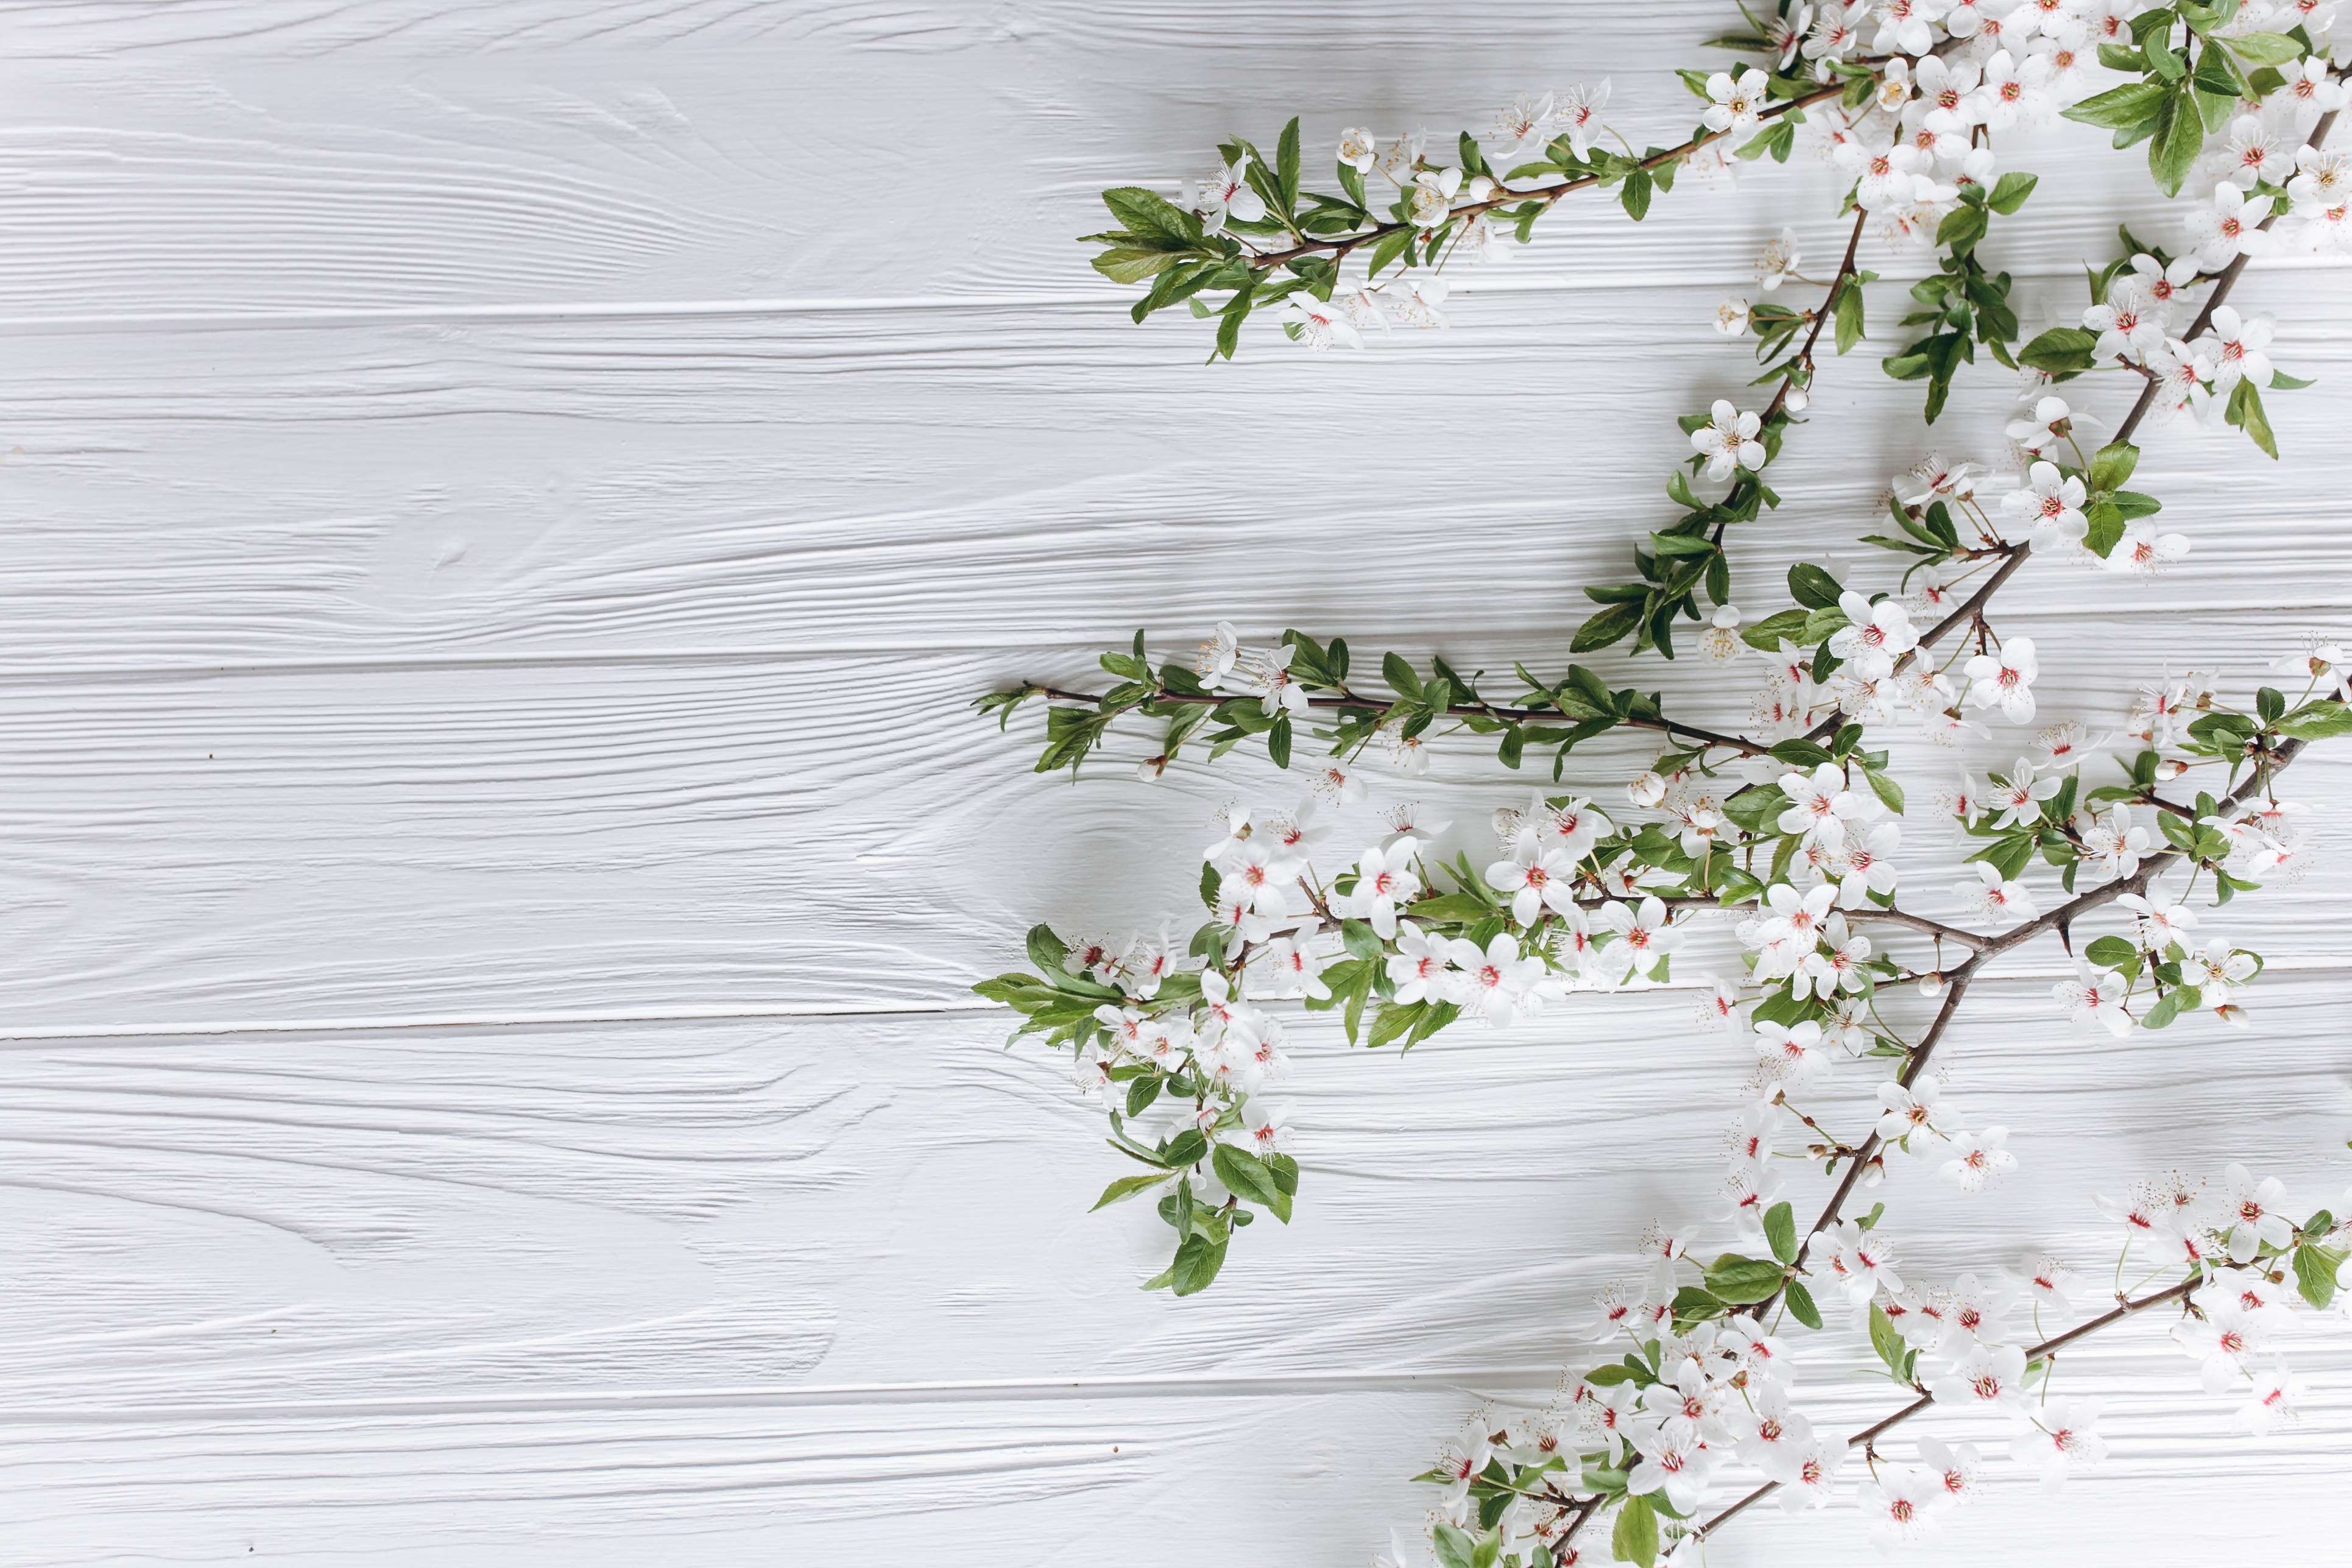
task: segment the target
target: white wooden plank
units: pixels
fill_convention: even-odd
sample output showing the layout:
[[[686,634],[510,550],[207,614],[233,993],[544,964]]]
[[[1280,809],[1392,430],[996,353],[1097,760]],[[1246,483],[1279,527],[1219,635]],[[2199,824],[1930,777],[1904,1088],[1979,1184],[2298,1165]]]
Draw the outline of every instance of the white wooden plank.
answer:
[[[279,5],[15,5],[0,15],[0,47],[28,68],[0,126],[0,171],[27,222],[0,268],[0,314],[15,317],[362,310],[982,294],[1120,300],[1087,268],[1074,237],[1103,227],[1100,189],[1140,181],[1170,189],[1207,169],[1219,138],[1248,133],[1266,145],[1294,112],[1318,151],[1346,124],[1485,130],[1514,94],[1612,79],[1611,121],[1635,142],[1679,142],[1696,108],[1671,66],[1722,63],[1701,41],[1720,33],[1727,8],[1706,0],[1627,10],[1603,4],[1452,8],[1027,4],[996,8],[692,5],[297,4]],[[1830,250],[1838,191],[1810,153],[1789,168],[1757,168],[1737,195],[1670,195],[1641,231],[1599,195],[1557,224],[1511,273],[1519,284],[1748,280],[1755,242],[1799,212],[1817,254]],[[2145,182],[2113,179],[2094,130],[2062,124],[2010,142],[2051,181],[2004,263],[2058,277],[2112,239],[2117,219],[2163,210]]]
[[[1537,650],[1582,619],[1581,584],[1624,575],[1632,542],[1677,516],[1662,483],[1685,446],[1672,416],[1738,391],[1746,358],[1686,309],[1660,317],[1646,295],[1617,292],[1526,300],[1532,320],[1469,326],[1353,360],[1275,353],[1202,371],[1196,322],[1140,330],[1096,309],[841,313],[794,321],[424,324],[298,331],[44,334],[22,337],[0,410],[15,446],[0,470],[16,515],[15,568],[0,586],[0,647],[13,668],[499,654],[897,649],[1201,634],[1216,618],[1424,645],[1473,623]],[[2199,553],[2165,583],[2127,589],[2037,565],[2002,603],[2142,614],[2225,606],[2308,614],[2345,604],[2347,501],[2327,458],[2352,338],[2326,322],[2352,295],[2352,271],[2268,277],[2245,292],[2286,321],[2282,359],[2323,384],[2271,399],[2285,461],[2249,458],[2237,433],[2178,425],[2153,434],[2141,476]],[[2012,382],[1986,364],[1932,430],[1916,424],[1915,399],[1860,356],[1825,368],[1813,417],[1772,470],[1790,508],[1741,532],[1736,588],[1749,605],[1781,603],[1787,563],[1831,547],[1891,583],[1891,557],[1850,543],[1875,524],[1887,479],[1934,448],[1998,457]],[[2129,388],[2100,384],[2080,401],[2117,418]],[[1433,539],[1465,568],[1433,574]],[[1401,437],[1427,461],[1396,461]]]
[[[1700,1037],[1664,1058],[1613,1046],[1676,1028],[1679,998],[1620,997],[1512,1035],[1440,1039],[1400,1060],[1346,1050],[1323,1023],[1304,1030],[1294,1082],[1309,1181],[1294,1226],[1245,1238],[1218,1290],[1182,1303],[1132,1289],[1159,1238],[1147,1214],[1079,1212],[1111,1162],[1048,1052],[995,1049],[992,1020],[353,1032],[47,1043],[12,1050],[10,1268],[20,1351],[0,1375],[0,1470],[19,1534],[54,1563],[139,1551],[258,1552],[340,1563],[379,1545],[621,1563],[654,1537],[697,1536],[705,1562],[814,1551],[892,1518],[947,1518],[971,1562],[1034,1563],[1042,1540],[1083,1557],[1202,1506],[1292,1562],[1354,1563],[1423,1505],[1404,1477],[1478,1394],[1538,1400],[1572,1346],[1571,1317],[1652,1214],[1690,1213],[1708,1199],[1715,1130],[1733,1108],[1737,1046]],[[2105,1233],[2086,1198],[2141,1170],[2212,1163],[2257,1144],[2302,1196],[2333,1192],[2343,1098],[2298,1092],[2333,1059],[2336,982],[2289,981],[2243,1070],[2214,1075],[2210,1043],[2181,1030],[2122,1047],[2071,1036],[2033,987],[1992,984],[1953,1039],[1954,1095],[2009,1122],[2033,1177],[1969,1200],[1908,1165],[1889,1178],[1906,1258],[1947,1276],[2051,1245],[2094,1274]],[[2061,1519],[2013,1485],[1956,1524],[1948,1562],[2032,1527],[2104,1563],[2149,1545],[2127,1516],[2153,1495],[2196,1500],[2208,1529],[2242,1531],[2352,1454],[2352,1417],[2331,1397],[2293,1436],[2249,1446],[2151,1326],[2071,1363],[2112,1391],[2117,1458]],[[1721,1548],[1744,1563],[1816,1559],[1849,1525],[1767,1517]],[[1828,1424],[1858,1424],[1886,1403],[1825,1342],[1803,1382]],[[2341,1324],[2297,1355],[2316,1387],[2352,1380]],[[1858,1071],[1822,1100],[1850,1117],[1866,1097]],[[1233,1456],[1267,1448],[1243,1486]],[[2296,1530],[2332,1527],[2305,1505]]]
[[[969,982],[1020,961],[1019,933],[1035,920],[1125,930],[1197,921],[1198,847],[1221,801],[1297,799],[1304,784],[1262,760],[1181,764],[1171,784],[1142,785],[1121,762],[1146,754],[1151,730],[1137,730],[1073,786],[1028,771],[1038,742],[1034,712],[1005,736],[968,711],[971,696],[1016,676],[1077,679],[1078,658],[1004,652],[992,657],[344,668],[16,681],[0,686],[0,720],[16,740],[0,767],[12,844],[0,923],[19,959],[0,981],[7,1028],[656,1016],[970,1005]],[[2279,639],[2249,618],[2099,623],[2100,650],[2046,635],[2045,711],[2112,723],[2130,700],[2110,671],[2161,672],[2189,640],[2221,675],[2250,684]],[[1417,796],[1454,819],[1444,845],[1486,855],[1490,813],[1549,773],[1509,774],[1486,753],[1451,744],[1433,781],[1383,782],[1378,799],[1330,818],[1337,867],[1382,831],[1376,807]],[[2323,877],[2244,900],[2226,923],[2284,964],[2339,963],[2329,924],[2342,916],[2342,882]],[[1899,769],[1921,801],[1907,863],[1928,910],[1956,906],[1927,867],[1950,863],[1927,804],[1958,763],[1916,748]],[[1570,774],[1612,792],[1647,750],[1612,738]],[[2324,804],[2352,761],[2322,749],[2292,793]],[[2008,726],[1970,751],[1979,772],[2013,758],[2024,732]],[[1639,668],[1689,685],[1703,672],[1651,659]],[[1700,698],[1690,716],[1737,723],[1744,715]],[[2323,847],[2340,843],[2341,826],[2324,811],[2314,819]],[[2042,970],[2063,960],[2046,943],[2026,960]],[[1488,664],[1476,644],[1449,649]]]

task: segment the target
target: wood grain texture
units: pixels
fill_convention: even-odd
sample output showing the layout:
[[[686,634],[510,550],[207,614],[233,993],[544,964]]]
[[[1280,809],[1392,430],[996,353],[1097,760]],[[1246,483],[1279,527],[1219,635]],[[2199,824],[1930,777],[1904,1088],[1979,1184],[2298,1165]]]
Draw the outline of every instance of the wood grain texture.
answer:
[[[1359,1563],[1426,1504],[1406,1478],[1474,1401],[1544,1398],[1583,1307],[1648,1217],[1705,1210],[1743,1053],[1689,1028],[1683,993],[1580,999],[1526,1026],[1368,1055],[1305,1019],[1292,1081],[1310,1184],[1293,1227],[1248,1237],[1215,1292],[1181,1304],[1136,1290],[1160,1243],[1144,1211],[1080,1212],[1116,1166],[1061,1066],[969,996],[1036,918],[1090,931],[1190,921],[1204,820],[1220,801],[1297,792],[1263,762],[1133,780],[1134,735],[1074,784],[1029,773],[1036,715],[1003,738],[962,705],[1013,679],[1089,679],[1093,650],[1143,626],[1172,654],[1225,616],[1263,638],[1289,625],[1486,668],[1561,668],[1582,595],[1664,521],[1673,421],[1753,374],[1707,320],[1792,211],[1809,256],[1835,249],[1829,173],[1801,159],[1718,195],[1675,195],[1640,228],[1596,203],[1459,292],[1452,331],[1316,360],[1268,341],[1213,371],[1196,322],[1133,326],[1068,237],[1099,226],[1098,188],[1198,174],[1224,132],[1480,122],[1510,94],[1611,75],[1629,134],[1674,140],[1689,103],[1667,72],[1726,22],[1719,2],[894,5],[689,0],[0,0],[0,1136],[7,1146],[0,1563],[789,1564],[944,1553],[974,1564]],[[2088,1199],[2144,1170],[2258,1155],[2315,1202],[2347,1182],[2343,827],[2323,814],[2319,873],[2235,905],[2214,923],[2271,954],[2248,1037],[2190,1025],[2126,1045],[2072,1036],[2046,1000],[2055,944],[2023,952],[1980,988],[1948,1054],[1956,1098],[2012,1128],[2032,1176],[1969,1203],[1909,1168],[1890,1180],[1911,1258],[1946,1278],[2049,1245],[2095,1270],[2104,1240]],[[2320,385],[2271,401],[2287,461],[2249,463],[2232,433],[2165,431],[2140,471],[2197,546],[2196,570],[2126,593],[2038,563],[2008,592],[2004,624],[2041,641],[2049,716],[2112,721],[2137,682],[2191,665],[2243,687],[2303,632],[2352,633],[2352,531],[2339,464],[2352,271],[2267,263],[2240,298],[2281,315],[2281,362]],[[2095,1568],[2263,1547],[2326,1562],[2351,1520],[2352,1337],[2296,1347],[2314,1395],[2299,1430],[2250,1443],[2147,1324],[2073,1363],[2112,1393],[2116,1461],[2058,1503],[2011,1480],[1916,1561],[1973,1565],[2042,1542]],[[1876,370],[1892,331],[1831,367],[1774,477],[1791,502],[1741,540],[1738,595],[1763,605],[1795,559],[1892,578],[1854,549],[1888,476],[1925,452],[1994,450],[2012,384],[1982,366],[1932,431]],[[2052,132],[2034,203],[1989,241],[2035,321],[2073,311],[2079,258],[2176,220],[2095,133]],[[1722,1565],[1860,1560],[1855,1522],[1769,1514],[1713,1549]],[[1486,814],[1529,783],[1452,743],[1420,795],[1475,850]],[[1883,1405],[1839,1345],[1816,1346],[1804,1382],[1839,1423]],[[1605,666],[1726,724],[1741,716],[1688,662]],[[1914,794],[2017,752],[2011,729],[1955,758],[1896,745]],[[2344,799],[2352,762],[2323,752],[2297,772],[2304,799]],[[1872,321],[1891,321],[1917,259],[1881,256]],[[1612,741],[1581,764],[1605,779],[1643,753]]]

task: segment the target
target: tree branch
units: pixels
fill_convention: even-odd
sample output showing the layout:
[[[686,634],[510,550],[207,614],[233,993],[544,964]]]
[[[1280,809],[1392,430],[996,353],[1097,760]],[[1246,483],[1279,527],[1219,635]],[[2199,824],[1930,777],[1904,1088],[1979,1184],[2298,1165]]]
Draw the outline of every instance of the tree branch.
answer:
[[[2064,1346],[2164,1302],[2184,1299],[2194,1289],[2198,1280],[2190,1279],[2142,1298],[2125,1300],[2110,1311],[2027,1350],[2028,1363],[2042,1359]],[[1848,1449],[1866,1445],[1936,1403],[1931,1395],[1923,1395],[1874,1425],[1852,1435],[1847,1440]],[[1704,1540],[1748,1508],[1780,1489],[1780,1483],[1768,1481],[1699,1526],[1693,1533]]]

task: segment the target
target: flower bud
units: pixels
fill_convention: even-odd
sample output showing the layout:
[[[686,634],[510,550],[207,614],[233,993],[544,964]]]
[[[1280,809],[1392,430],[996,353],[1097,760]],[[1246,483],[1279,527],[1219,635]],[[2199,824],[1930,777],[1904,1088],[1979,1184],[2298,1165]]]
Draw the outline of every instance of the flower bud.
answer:
[[[1496,190],[1495,182],[1483,174],[1473,178],[1468,186],[1468,195],[1472,201],[1486,201]]]
[[[1874,1188],[1884,1182],[1885,1174],[1884,1157],[1874,1156],[1864,1168],[1861,1179],[1861,1184],[1865,1189]]]
[[[1654,771],[1649,771],[1632,781],[1627,786],[1627,793],[1633,805],[1639,807],[1649,808],[1657,806],[1664,799],[1667,787],[1665,781]]]
[[[1917,989],[1922,995],[1930,999],[1940,997],[1948,987],[1945,978],[1940,973],[1930,973],[1918,977]]]
[[[2246,1029],[2251,1026],[2243,1008],[2235,1004],[2225,1004],[2212,1010],[2223,1023],[2236,1028]]]
[[[1783,399],[1783,408],[1791,413],[1802,413],[1809,405],[1809,394],[1804,388],[1791,385]]]
[[[1163,775],[1170,760],[1164,753],[1148,759],[1138,764],[1137,776],[1144,782],[1154,782]]]
[[[2155,769],[2155,777],[2161,782],[2169,782],[2182,776],[2188,770],[2188,763],[2178,760],[2167,759],[2158,762]]]

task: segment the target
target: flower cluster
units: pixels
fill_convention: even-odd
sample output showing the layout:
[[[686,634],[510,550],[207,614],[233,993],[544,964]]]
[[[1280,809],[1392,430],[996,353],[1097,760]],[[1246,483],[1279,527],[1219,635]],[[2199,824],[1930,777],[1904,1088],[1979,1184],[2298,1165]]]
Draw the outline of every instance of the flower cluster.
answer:
[[[2008,1427],[2007,1456],[2053,1489],[2106,1458],[2099,1399],[2053,1394],[2059,1350],[2159,1308],[2174,1314],[2174,1335],[2212,1394],[2239,1393],[2238,1429],[2260,1434],[2294,1417],[2303,1385],[2273,1350],[2301,1309],[2340,1312],[2348,1228],[2326,1209],[2292,1220],[2282,1184],[2232,1164],[2218,1183],[2168,1175],[2100,1205],[2124,1226],[2112,1308],[2057,1331],[2088,1303],[2074,1274],[2045,1253],[2007,1270],[1933,1282],[1905,1263],[1882,1226],[1883,1205],[1859,1220],[1835,1220],[1842,1192],[1810,1235],[1800,1236],[1789,1202],[1737,1207],[1742,1247],[1764,1242],[1764,1257],[1726,1250],[1703,1264],[1696,1236],[1653,1227],[1639,1248],[1636,1271],[1600,1292],[1589,1336],[1609,1356],[1571,1373],[1549,1407],[1507,1417],[1482,1409],[1419,1479],[1440,1489],[1428,1520],[1428,1545],[1442,1566],[1486,1562],[1509,1568],[1578,1568],[1612,1560],[1685,1565],[1730,1517],[1766,1497],[1790,1511],[1852,1506],[1886,1548],[1935,1533],[1945,1513],[1979,1495],[1991,1464],[1977,1444],[1918,1436],[1907,1459],[1884,1440],[1894,1427],[1927,1412],[1994,1417]],[[1800,1406],[1801,1330],[1823,1331],[1822,1300],[1843,1306],[1857,1341],[1908,1402],[1859,1434],[1826,1433]],[[1752,1189],[1756,1166],[1788,1155],[1772,1148],[1773,1116],[1750,1109],[1729,1133],[1735,1188]],[[2129,1291],[2121,1281],[2136,1254],[2156,1269]],[[1387,1563],[1400,1568],[1426,1560],[1397,1539]],[[1607,1551],[1587,1526],[1608,1518]]]

